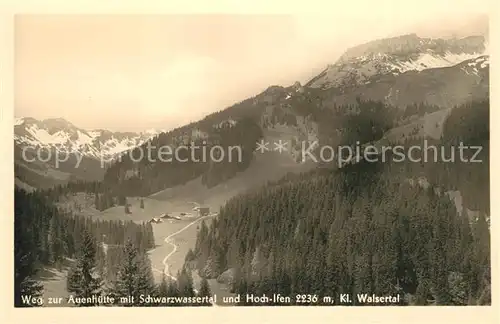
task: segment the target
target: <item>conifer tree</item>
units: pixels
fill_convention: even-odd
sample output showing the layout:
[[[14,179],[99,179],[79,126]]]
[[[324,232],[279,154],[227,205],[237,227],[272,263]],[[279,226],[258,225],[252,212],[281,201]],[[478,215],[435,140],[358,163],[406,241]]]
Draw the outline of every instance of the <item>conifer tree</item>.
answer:
[[[18,214],[19,210],[16,208],[16,217],[14,223],[15,230],[14,235],[15,268],[14,289],[14,303],[15,307],[30,307],[30,304],[23,303],[22,296],[40,297],[44,288],[38,281],[34,279],[36,274],[36,247],[33,242],[31,227],[27,224],[29,220],[28,215]],[[16,195],[16,203],[25,201],[18,201],[19,196]],[[15,192],[21,195],[21,193]]]
[[[193,280],[191,271],[186,267],[184,266],[177,276],[177,283],[178,289],[180,296],[187,297],[194,297],[195,295],[193,284]]]
[[[169,288],[167,280],[165,274],[162,274],[162,278],[160,283],[158,286],[158,296],[164,297],[168,297],[169,292]]]
[[[76,297],[87,298],[94,296],[98,296],[101,294],[103,282],[96,270],[96,243],[94,238],[91,233],[86,230],[83,233],[79,254],[77,258],[76,263],[69,271],[67,281],[67,290]],[[91,304],[85,303],[80,306],[96,306]]]
[[[180,296],[180,294],[177,283],[176,281],[170,278],[167,281],[167,288],[168,286],[167,292],[167,296],[172,297],[176,297]]]
[[[198,296],[203,297],[209,297],[211,296],[211,292],[209,284],[207,279],[206,278],[202,278],[200,285],[200,289],[198,293]],[[205,301],[207,302],[203,302],[202,305],[206,306],[210,306],[211,305],[209,301]]]
[[[62,221],[59,215],[56,214],[51,217],[49,232],[48,233],[49,249],[50,263],[59,263],[63,258],[65,254],[66,248],[63,236],[64,236],[64,231]]]
[[[99,195],[96,191],[95,195],[95,199],[94,203],[95,207],[97,210],[101,210],[101,205],[99,197]]]
[[[122,259],[114,286],[113,291],[117,296],[123,297],[128,296],[133,298],[131,305],[123,305],[128,306],[139,305],[139,296],[142,294],[154,294],[155,289],[151,267],[147,256],[139,252],[137,248],[129,238],[125,246]]]

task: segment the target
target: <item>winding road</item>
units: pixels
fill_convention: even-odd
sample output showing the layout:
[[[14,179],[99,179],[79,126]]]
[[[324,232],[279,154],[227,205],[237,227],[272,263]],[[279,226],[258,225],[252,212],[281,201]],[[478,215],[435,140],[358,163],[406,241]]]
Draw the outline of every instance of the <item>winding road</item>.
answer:
[[[170,274],[169,271],[168,259],[175,253],[176,253],[178,249],[178,245],[177,245],[170,240],[174,237],[174,236],[179,234],[191,226],[200,221],[209,217],[212,217],[217,215],[217,213],[213,213],[199,218],[195,220],[179,230],[167,236],[164,240],[164,242],[172,246],[174,248],[173,249],[170,253],[166,255],[162,262],[164,266],[164,268],[163,273],[168,277],[174,280],[177,280],[176,277]],[[154,271],[161,272],[161,271],[157,269],[153,269],[156,270]]]
[[[169,273],[169,269],[168,260],[173,254],[177,252],[178,248],[178,245],[174,244],[171,240],[175,235],[177,235],[185,230],[194,224],[204,219],[218,215],[218,213],[213,213],[199,218],[195,220],[179,230],[167,236],[164,240],[164,242],[172,246],[174,248],[173,249],[170,253],[166,255],[162,262],[164,266],[163,274],[175,281],[177,280],[177,278]],[[163,272],[155,268],[153,268],[154,271],[161,272]],[[212,306],[219,306],[214,303],[212,303]],[[195,292],[197,292],[196,289]]]

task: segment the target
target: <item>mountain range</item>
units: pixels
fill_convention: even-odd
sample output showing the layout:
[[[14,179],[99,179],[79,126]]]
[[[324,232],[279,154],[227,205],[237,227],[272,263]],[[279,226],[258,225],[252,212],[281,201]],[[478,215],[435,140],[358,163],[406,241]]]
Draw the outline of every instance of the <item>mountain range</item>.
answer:
[[[141,133],[127,132],[113,132],[101,129],[91,130],[85,130],[77,127],[70,122],[62,118],[45,119],[40,121],[29,117],[24,118],[15,118],[14,139],[17,145],[29,145],[35,147],[41,147],[60,150],[60,151],[74,153],[78,152],[84,156],[91,158],[110,160],[114,158],[117,154],[139,145],[162,131],[152,129]]]
[[[347,50],[340,58],[306,83],[296,82],[289,86],[271,85],[262,92],[184,126],[170,130],[124,133],[101,130],[84,130],[61,118],[40,121],[27,117],[17,119],[14,127],[15,161],[16,306],[21,304],[26,291],[39,291],[34,277],[39,267],[54,266],[67,257],[78,261],[58,279],[43,282],[45,291],[64,296],[58,289],[66,284],[68,294],[83,291],[84,264],[89,258],[96,262],[96,280],[103,281],[106,293],[130,295],[130,291],[162,296],[257,295],[278,294],[295,299],[287,305],[334,305],[330,296],[349,295],[359,297],[343,305],[369,305],[358,296],[398,295],[396,305],[491,305],[489,133],[489,59],[487,38],[482,34],[463,37],[428,38],[411,34],[372,41]],[[365,145],[384,146],[371,161],[361,151]],[[338,147],[356,149],[341,165],[338,157],[347,158]],[[177,152],[175,158],[164,160],[165,146]],[[139,284],[127,282],[128,277],[145,278]],[[53,158],[54,153],[70,158],[62,162]],[[244,300],[236,305],[266,305]],[[129,267],[130,260],[139,261],[135,271]],[[304,293],[318,300],[298,300]],[[31,194],[19,189],[44,188]],[[136,159],[139,148],[148,158]],[[52,156],[37,156],[41,151]]]
[[[373,41],[347,50],[335,64],[329,66],[317,76],[310,80],[306,85],[313,88],[330,89],[333,96],[332,100],[338,103],[353,102],[353,96],[360,96],[368,99],[383,100],[392,105],[403,107],[413,102],[423,102],[440,106],[452,106],[460,103],[475,96],[483,97],[488,87],[488,68],[489,63],[488,48],[488,43],[484,36],[472,36],[459,39],[439,39],[421,38],[414,34]]]
[[[55,184],[64,183],[70,180],[102,180],[105,170],[101,165],[101,161],[106,164],[111,162],[123,152],[140,145],[161,132],[153,129],[141,133],[125,132],[113,132],[106,130],[86,130],[78,127],[63,118],[58,118],[39,120],[29,117],[15,118],[14,132],[16,181],[19,185],[37,187],[46,187]],[[55,151],[63,158],[67,154],[69,159],[56,165]],[[40,155],[44,161],[35,158],[36,154]]]
[[[271,86],[260,94],[213,114],[198,122],[166,132],[153,130],[140,133],[124,133],[101,130],[84,130],[61,118],[39,121],[28,117],[15,119],[14,138],[16,150],[16,181],[36,187],[61,183],[73,179],[88,179],[99,180],[107,173],[107,179],[124,177],[117,174],[138,173],[141,167],[125,162],[116,162],[108,172],[100,166],[99,160],[111,161],[121,154],[151,140],[171,145],[204,139],[210,146],[221,141],[231,143],[237,132],[248,132],[246,127],[260,129],[248,137],[248,146],[260,138],[268,140],[286,140],[291,146],[289,152],[291,161],[298,161],[298,143],[304,140],[331,143],[346,127],[337,116],[346,116],[362,101],[378,101],[395,108],[400,112],[390,117],[398,127],[408,127],[409,122],[413,110],[407,108],[416,105],[426,105],[420,117],[420,124],[428,124],[423,118],[437,118],[441,120],[447,109],[470,101],[489,97],[489,65],[488,42],[484,35],[445,39],[423,38],[413,34],[395,37],[377,40],[348,49],[335,63],[328,66],[318,75],[302,85],[298,82],[289,87]],[[31,152],[35,147],[81,155],[83,163],[75,170],[72,159],[56,170],[53,161],[28,163],[19,156],[24,147]],[[207,165],[199,168],[177,182],[168,181],[155,187],[158,191],[200,176],[210,178],[207,174],[217,166]],[[247,162],[234,168],[224,168],[222,176],[215,176],[217,180],[209,181],[214,185],[226,181],[252,164],[253,152],[249,152]],[[242,118],[251,120],[255,125],[240,127],[239,122]],[[142,170],[142,179],[147,178],[147,172],[157,172]],[[384,129],[385,133],[398,133],[393,129]]]

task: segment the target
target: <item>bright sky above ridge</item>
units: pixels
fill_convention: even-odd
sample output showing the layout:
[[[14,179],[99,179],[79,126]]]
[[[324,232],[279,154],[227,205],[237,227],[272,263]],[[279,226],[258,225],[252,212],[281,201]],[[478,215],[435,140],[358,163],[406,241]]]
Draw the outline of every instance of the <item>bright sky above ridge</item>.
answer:
[[[428,34],[430,30],[448,32],[466,24],[465,20],[488,11],[487,6],[481,6],[479,1],[455,1],[451,7],[449,1],[429,1],[413,2],[413,7],[407,4],[384,6],[389,1],[364,1],[362,6],[357,2],[350,1],[343,5],[336,5],[341,11],[320,15],[284,16],[268,15],[238,15],[76,16],[17,16],[15,28],[15,113],[17,117],[28,116],[40,119],[55,117],[63,117],[80,127],[128,131],[139,131],[151,128],[169,129],[198,119],[209,113],[226,108],[232,104],[254,95],[274,84],[287,86],[296,81],[305,82],[335,60],[348,47],[378,38],[414,32]],[[441,27],[434,28],[426,21],[439,21]],[[475,28],[473,23],[466,28]]]

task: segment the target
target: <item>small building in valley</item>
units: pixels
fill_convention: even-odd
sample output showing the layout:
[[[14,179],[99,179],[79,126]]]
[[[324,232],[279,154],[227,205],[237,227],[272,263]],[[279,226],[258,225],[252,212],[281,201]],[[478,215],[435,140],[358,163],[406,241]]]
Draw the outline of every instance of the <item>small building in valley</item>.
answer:
[[[209,215],[210,211],[210,208],[208,207],[199,207],[198,212],[200,217],[201,216],[205,216]]]

